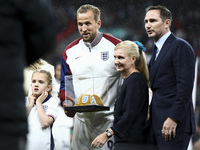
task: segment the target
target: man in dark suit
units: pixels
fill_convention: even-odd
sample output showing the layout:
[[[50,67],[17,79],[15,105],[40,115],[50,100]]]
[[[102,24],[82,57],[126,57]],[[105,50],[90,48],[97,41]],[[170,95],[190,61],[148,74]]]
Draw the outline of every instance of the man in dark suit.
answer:
[[[195,70],[195,63],[196,59],[195,54],[192,48],[189,43],[184,40],[177,37],[172,33],[170,31],[170,27],[172,19],[171,13],[166,7],[158,5],[160,6],[151,6],[146,9],[146,13],[144,21],[145,23],[145,27],[148,37],[154,39],[154,51],[151,59],[149,63],[149,70],[151,86],[151,90],[153,91],[153,95],[150,107],[150,128],[151,134],[155,140],[154,142],[157,146],[159,150],[187,150],[188,145],[192,134],[195,133],[195,122],[193,105],[192,100],[192,93],[194,80]]]

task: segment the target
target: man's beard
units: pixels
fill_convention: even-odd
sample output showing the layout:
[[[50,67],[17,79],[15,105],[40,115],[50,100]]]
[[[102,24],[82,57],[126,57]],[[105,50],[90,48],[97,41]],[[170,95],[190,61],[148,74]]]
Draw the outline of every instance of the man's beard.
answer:
[[[92,35],[88,37],[90,38],[83,38],[83,35],[82,37],[84,42],[88,42],[91,43],[94,39],[96,36],[96,34],[90,34]]]

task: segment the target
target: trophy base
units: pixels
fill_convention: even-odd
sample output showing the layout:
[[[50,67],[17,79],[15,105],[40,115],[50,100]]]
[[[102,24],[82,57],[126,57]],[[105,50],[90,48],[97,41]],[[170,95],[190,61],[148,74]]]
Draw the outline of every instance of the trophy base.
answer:
[[[65,111],[69,111],[84,112],[88,112],[103,111],[109,111],[110,109],[111,108],[107,106],[97,105],[86,105],[84,106],[71,106],[65,107]]]

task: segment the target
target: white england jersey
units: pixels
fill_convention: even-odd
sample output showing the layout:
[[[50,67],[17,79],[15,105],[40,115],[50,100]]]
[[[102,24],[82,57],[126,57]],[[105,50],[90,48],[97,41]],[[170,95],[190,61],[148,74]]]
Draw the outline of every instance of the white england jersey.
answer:
[[[53,139],[52,134],[52,130],[50,125],[48,128],[43,129],[41,124],[39,120],[36,104],[34,106],[31,110],[28,117],[28,124],[29,132],[27,136],[27,145],[26,150],[50,150],[50,146]],[[47,115],[53,117],[55,121],[58,111],[58,104],[57,100],[51,97],[50,99],[42,104],[44,110]],[[27,100],[28,102],[28,97]]]
[[[116,44],[120,42],[120,40],[117,40],[111,36],[105,34],[99,33],[95,40],[91,44],[87,43],[88,44],[84,43],[82,39],[76,44],[65,51],[66,58],[66,64],[68,64],[72,74],[75,80],[73,80],[73,84],[75,92],[75,97],[76,103],[78,97],[82,94],[96,94],[102,99],[104,106],[110,106],[110,111],[87,112],[83,113],[76,113],[75,117],[73,137],[72,144],[73,150],[86,150],[93,149],[90,145],[96,136],[100,134],[112,126],[114,118],[113,115],[114,109],[114,105],[117,93],[119,92],[120,86],[122,82],[122,77],[120,73],[116,71],[116,68],[114,64],[114,48]],[[109,148],[114,145],[112,140],[109,147],[107,143],[102,149],[111,149]]]

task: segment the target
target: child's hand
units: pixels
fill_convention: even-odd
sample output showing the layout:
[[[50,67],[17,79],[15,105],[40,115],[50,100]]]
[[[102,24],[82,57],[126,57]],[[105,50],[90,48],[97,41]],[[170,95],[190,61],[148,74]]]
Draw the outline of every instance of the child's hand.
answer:
[[[43,101],[47,98],[48,94],[47,90],[46,92],[45,90],[38,98],[36,102],[37,103],[42,104]]]
[[[36,100],[36,96],[35,98],[34,94],[32,94],[28,97],[29,101],[29,106],[33,106]]]

